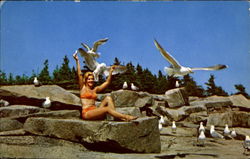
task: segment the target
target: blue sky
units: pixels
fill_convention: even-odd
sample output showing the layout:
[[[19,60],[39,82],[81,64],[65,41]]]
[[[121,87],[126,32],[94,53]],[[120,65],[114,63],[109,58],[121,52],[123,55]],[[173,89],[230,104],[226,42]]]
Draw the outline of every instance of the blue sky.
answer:
[[[154,45],[153,40],[155,39],[184,66],[197,67],[211,66],[217,64],[226,64],[230,68],[219,71],[198,71],[191,75],[196,82],[206,88],[204,83],[207,82],[211,74],[215,75],[215,82],[229,93],[235,93],[234,84],[243,84],[249,94],[250,90],[250,77],[249,73],[250,67],[250,37],[249,2],[236,2],[232,1],[208,2],[197,1],[189,2],[120,2],[111,1],[107,2],[102,1],[88,2],[39,2],[23,1],[19,2],[9,1],[3,4],[1,8],[1,36],[0,69],[7,73],[13,73],[14,75],[31,74],[32,70],[39,72],[43,67],[43,63],[47,58],[49,61],[50,72],[55,69],[56,65],[61,65],[66,54],[69,58],[71,68],[75,63],[71,55],[77,48],[81,47],[80,43],[84,42],[90,45],[96,40],[107,37],[109,40],[106,44],[99,47],[99,52],[101,52],[101,56],[97,61],[112,64],[115,57],[126,64],[131,61],[135,65],[140,64],[143,68],[147,68],[155,74],[169,64],[161,55]]]

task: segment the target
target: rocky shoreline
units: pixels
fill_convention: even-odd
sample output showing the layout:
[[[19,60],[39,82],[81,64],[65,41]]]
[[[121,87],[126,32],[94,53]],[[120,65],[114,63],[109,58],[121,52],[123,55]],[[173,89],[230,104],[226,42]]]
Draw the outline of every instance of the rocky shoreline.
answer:
[[[227,97],[213,96],[204,98],[192,97],[187,96],[184,88],[172,89],[161,95],[150,94],[146,92],[139,92],[128,90],[120,90],[105,94],[98,94],[97,106],[105,96],[109,95],[113,98],[118,111],[124,113],[141,117],[137,120],[129,122],[114,121],[109,115],[105,121],[83,121],[80,117],[80,100],[77,95],[77,91],[68,91],[56,85],[48,85],[37,87],[30,85],[20,85],[18,86],[0,86],[0,99],[8,101],[10,105],[0,107],[0,157],[3,158],[129,158],[206,158],[245,158],[249,157],[243,153],[242,143],[246,135],[250,135],[250,101],[241,95],[235,95]],[[216,130],[222,134],[226,123],[230,129],[234,128],[237,133],[237,137],[222,139],[215,139],[210,136],[209,129],[211,125],[215,125]],[[197,129],[201,121],[206,127],[205,133],[206,137],[205,146],[197,146]],[[49,108],[43,108],[42,105],[46,97],[50,97],[52,103]],[[158,116],[164,116],[164,123],[161,132],[158,128]],[[171,133],[171,121],[176,121],[177,129],[177,133]]]

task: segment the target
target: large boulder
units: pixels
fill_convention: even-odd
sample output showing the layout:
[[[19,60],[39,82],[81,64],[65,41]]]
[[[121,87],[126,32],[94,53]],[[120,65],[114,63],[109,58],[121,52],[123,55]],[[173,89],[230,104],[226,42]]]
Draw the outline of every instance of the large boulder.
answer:
[[[208,115],[207,111],[200,111],[202,112],[198,112],[190,114],[185,120],[186,122],[190,122],[195,124],[199,124],[201,122],[206,122],[208,117]]]
[[[0,98],[1,98],[8,101],[11,105],[15,104],[30,105],[37,106],[41,107],[43,102],[44,102],[46,97],[50,97],[51,102],[52,100],[52,105],[49,109],[81,109],[80,104],[81,106],[80,99],[80,98],[64,89],[56,85],[45,85],[38,87],[33,86],[35,85],[16,85],[12,86],[1,86],[0,89]]]
[[[172,89],[165,92],[165,97],[168,103],[169,107],[178,107],[186,105],[189,105],[188,96],[184,88],[174,88],[176,89]]]
[[[11,117],[17,117],[24,116],[30,114],[32,114],[40,112],[45,112],[49,110],[46,109],[33,106],[19,105],[11,105],[13,106],[5,107],[0,107],[0,118]]]
[[[250,102],[247,98],[240,94],[238,95],[233,95],[228,98],[232,101],[233,105],[233,106],[237,106],[243,109],[250,111]]]
[[[114,101],[116,107],[134,107],[137,100],[138,100],[139,96],[135,91],[125,90],[120,90],[116,91],[113,91],[111,94],[111,96]]]
[[[230,126],[237,127],[246,127],[250,128],[250,114],[249,112],[237,111],[230,111],[232,112],[220,113],[216,113],[210,114],[208,118],[207,125],[214,125],[224,127],[226,123],[227,124]]]
[[[233,113],[231,112],[227,112],[225,113],[214,113],[209,115],[207,122],[207,126],[213,125],[223,127],[225,127],[225,124],[229,124],[227,125],[231,127],[232,125],[233,127],[233,123],[232,121],[233,117]]]
[[[23,127],[23,124],[20,122],[16,120],[12,119],[4,118],[0,118],[0,132],[5,131],[7,131],[19,129]]]
[[[56,159],[63,158],[95,158],[91,151],[90,153],[84,146],[83,146],[79,143],[72,142],[60,139],[55,139],[47,137],[39,136],[26,136],[20,135],[22,136],[0,136],[0,154],[1,158],[58,158]]]
[[[117,90],[119,91],[115,91],[111,92],[111,96],[114,101],[116,107],[143,107],[147,105],[150,106],[153,104],[153,98],[149,93],[143,92],[137,92],[129,90]]]
[[[160,152],[161,148],[160,139],[160,135],[158,127],[158,120],[155,118],[141,118],[131,122],[90,121],[81,120],[63,119],[37,118],[28,118],[24,125],[24,129],[30,133],[37,135],[53,137],[82,143],[86,147],[93,150],[111,152],[123,152],[156,153]]]
[[[165,108],[165,109],[161,107],[161,111],[165,112],[166,113],[161,113],[159,114],[163,114],[165,115],[169,118],[171,119],[169,120],[179,121],[184,119],[190,115],[190,114],[200,112],[207,111],[207,108],[203,105],[196,105],[192,106],[184,106],[180,108],[174,109],[169,108]]]
[[[229,109],[230,109],[233,104],[231,100],[227,97],[215,96],[211,96],[206,98],[201,98],[197,100],[190,102],[191,107],[192,106],[199,105],[205,105],[203,106],[207,107],[209,113],[212,112],[225,112]]]
[[[10,117],[13,119],[15,119],[21,122],[25,122],[26,119],[32,117],[46,117],[50,118],[65,119],[79,119],[81,118],[80,111],[76,110],[59,110],[55,111],[42,112],[31,114],[14,117]]]
[[[233,126],[241,127],[245,127],[250,128],[250,114],[249,112],[237,111],[235,112],[233,112],[233,118],[232,120]]]

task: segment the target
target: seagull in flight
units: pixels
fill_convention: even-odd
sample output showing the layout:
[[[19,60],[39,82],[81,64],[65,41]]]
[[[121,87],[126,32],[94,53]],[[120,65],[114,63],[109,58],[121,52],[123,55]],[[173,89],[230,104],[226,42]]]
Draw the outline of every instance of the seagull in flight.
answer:
[[[159,43],[155,40],[154,39],[154,43],[155,45],[162,55],[171,65],[170,67],[164,67],[165,72],[170,76],[179,77],[177,76],[182,76],[186,75],[190,73],[195,73],[192,71],[201,70],[208,70],[210,71],[215,70],[219,70],[224,69],[228,67],[227,65],[223,65],[219,64],[214,66],[208,67],[195,68],[185,67],[179,64],[179,62],[172,57],[168,52],[163,49]]]
[[[92,71],[93,71],[95,81],[99,81],[99,75],[104,74],[106,77],[109,76],[109,71],[111,67],[112,66],[108,66],[104,63],[98,63],[95,58],[96,57],[95,53],[90,53],[86,52],[83,48],[79,48],[75,53],[76,55],[79,51],[80,53],[80,55],[84,58],[86,66]],[[126,66],[116,65],[114,71],[113,70],[112,75],[119,74],[126,72],[127,69]],[[95,51],[97,49],[92,49]],[[95,48],[95,46],[93,47]]]
[[[93,47],[92,48],[87,45],[88,44],[81,43],[82,46],[87,49],[87,53],[91,54],[94,56],[92,57],[99,58],[100,57],[100,53],[97,53],[97,50],[99,46],[107,42],[108,40],[108,38],[104,38],[106,39],[101,39],[95,42],[94,43]]]

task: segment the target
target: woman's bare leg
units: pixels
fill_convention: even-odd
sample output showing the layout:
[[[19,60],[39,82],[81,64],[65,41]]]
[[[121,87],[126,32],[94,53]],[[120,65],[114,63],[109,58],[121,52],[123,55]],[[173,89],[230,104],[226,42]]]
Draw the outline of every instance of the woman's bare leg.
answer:
[[[108,113],[113,116],[113,117],[118,118],[122,120],[133,120],[137,118],[138,117],[134,117],[129,115],[125,115],[118,112],[114,110],[109,107],[100,107],[98,108],[97,108],[93,110],[91,110],[85,113],[85,118],[88,119],[96,120],[97,119],[103,119],[103,118],[106,114],[107,113]]]
[[[115,107],[114,102],[112,98],[113,97],[108,96],[107,95],[101,103],[99,107],[109,107],[114,110],[115,110]]]

